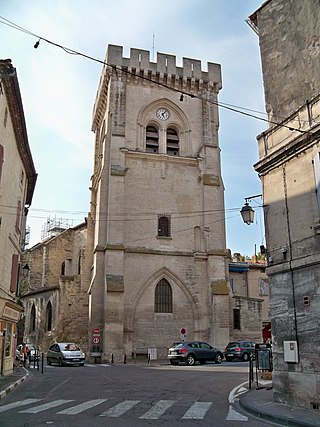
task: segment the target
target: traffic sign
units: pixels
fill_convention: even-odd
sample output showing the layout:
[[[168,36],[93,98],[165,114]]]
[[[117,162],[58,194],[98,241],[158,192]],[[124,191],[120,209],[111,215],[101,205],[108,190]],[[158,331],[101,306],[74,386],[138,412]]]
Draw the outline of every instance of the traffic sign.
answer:
[[[92,343],[95,344],[99,344],[100,342],[100,337],[95,336],[95,337],[92,338]]]
[[[100,334],[100,329],[98,328],[94,328],[93,331],[94,334]]]
[[[187,333],[186,328],[182,328],[181,327],[180,332],[182,335],[186,335],[186,331]]]

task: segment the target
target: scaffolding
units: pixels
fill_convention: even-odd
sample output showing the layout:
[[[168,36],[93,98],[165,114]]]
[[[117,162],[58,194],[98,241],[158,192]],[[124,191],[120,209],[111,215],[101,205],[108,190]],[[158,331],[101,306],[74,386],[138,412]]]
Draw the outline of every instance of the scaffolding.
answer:
[[[42,241],[47,239],[48,238],[54,237],[58,235],[62,232],[73,226],[73,220],[62,218],[58,218],[56,216],[52,217],[48,217],[46,223],[42,226],[41,233],[41,239]]]

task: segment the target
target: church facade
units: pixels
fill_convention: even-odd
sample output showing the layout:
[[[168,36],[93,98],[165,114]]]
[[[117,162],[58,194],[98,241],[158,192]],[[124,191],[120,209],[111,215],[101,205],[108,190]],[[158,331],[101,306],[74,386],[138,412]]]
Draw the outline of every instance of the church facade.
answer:
[[[217,100],[222,85],[220,64],[207,63],[207,71],[202,71],[200,60],[184,58],[181,67],[177,65],[175,56],[161,53],[157,53],[157,62],[151,62],[148,50],[130,49],[130,57],[124,57],[122,46],[109,45],[94,106],[92,129],[95,135],[94,168],[92,177],[87,249],[89,301],[89,341],[98,344],[91,347],[91,354],[104,360],[130,358],[154,348],[160,356],[173,342],[181,339],[181,330],[185,330],[184,338],[204,340],[223,349],[229,339],[228,289],[224,213],[224,188],[221,175],[218,135],[219,122]]]

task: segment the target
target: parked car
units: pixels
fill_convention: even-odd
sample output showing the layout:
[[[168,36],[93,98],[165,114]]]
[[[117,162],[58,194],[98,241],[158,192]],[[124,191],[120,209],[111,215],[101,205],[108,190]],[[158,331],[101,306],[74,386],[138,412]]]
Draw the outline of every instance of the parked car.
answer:
[[[248,361],[250,357],[251,354],[254,354],[255,350],[255,342],[247,340],[239,341],[229,342],[225,349],[224,355],[226,360],[228,361],[232,361],[234,359],[240,359],[244,361]]]
[[[57,363],[59,366],[70,365],[77,365],[84,366],[85,355],[81,349],[77,344],[68,342],[62,343],[56,343],[50,346],[47,352],[47,364],[50,365],[53,363]]]
[[[40,354],[39,352],[34,345],[30,343],[26,343],[26,345],[28,348],[30,352],[29,360],[31,361],[31,362],[36,360],[36,361],[40,359]],[[24,344],[21,344],[17,346],[15,353],[16,360],[19,360],[20,358],[20,352],[23,345]]]
[[[194,365],[198,361],[201,365],[207,362],[205,361],[213,361],[217,364],[221,363],[223,359],[223,353],[218,349],[205,342],[199,341],[193,341],[191,342],[183,342],[175,343],[169,348],[167,357],[172,365],[177,365],[181,362],[183,362],[190,366]]]

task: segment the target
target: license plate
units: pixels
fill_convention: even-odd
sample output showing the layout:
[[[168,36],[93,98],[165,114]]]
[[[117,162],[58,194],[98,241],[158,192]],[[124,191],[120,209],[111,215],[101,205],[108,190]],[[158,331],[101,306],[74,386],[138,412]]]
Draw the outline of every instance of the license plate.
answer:
[[[178,353],[175,351],[171,351],[170,354],[175,355]]]
[[[233,356],[233,354],[229,353],[228,352],[227,356]]]
[[[80,361],[80,359],[73,359],[73,361]]]

